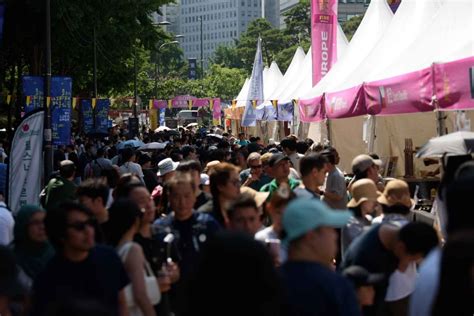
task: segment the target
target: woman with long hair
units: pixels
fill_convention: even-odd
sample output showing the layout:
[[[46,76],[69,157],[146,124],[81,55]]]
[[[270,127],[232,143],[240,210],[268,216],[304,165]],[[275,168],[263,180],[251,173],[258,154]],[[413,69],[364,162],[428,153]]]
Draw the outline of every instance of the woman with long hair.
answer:
[[[132,297],[127,299],[128,302],[134,301],[134,305],[129,303],[129,311],[130,315],[135,315],[156,316],[155,310],[148,295],[146,280],[147,271],[146,266],[149,265],[145,258],[142,247],[137,243],[132,240],[139,230],[143,213],[136,203],[126,199],[119,199],[114,202],[109,210],[108,232],[107,239],[110,245],[116,248],[118,253],[122,260],[125,269],[131,281]]]

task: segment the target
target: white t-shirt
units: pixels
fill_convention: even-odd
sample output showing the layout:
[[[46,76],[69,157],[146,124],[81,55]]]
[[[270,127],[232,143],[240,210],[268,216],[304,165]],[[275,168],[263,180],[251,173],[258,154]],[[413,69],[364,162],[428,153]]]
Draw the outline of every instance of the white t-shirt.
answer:
[[[0,202],[0,245],[9,245],[13,240],[13,231],[15,222],[13,217],[10,211],[6,208],[6,204],[4,202]]]
[[[278,235],[274,230],[272,226],[270,226],[260,231],[255,234],[255,239],[264,243],[266,239],[280,239]],[[284,243],[280,243],[280,250],[279,254],[280,264],[282,264],[287,261],[288,254],[287,253],[287,248],[282,244]]]
[[[417,273],[416,264],[413,262],[409,264],[409,265],[405,271],[403,272],[397,269],[396,271],[392,273],[389,279],[389,286],[386,294],[385,301],[390,302],[399,300],[404,298],[410,295],[414,292]]]

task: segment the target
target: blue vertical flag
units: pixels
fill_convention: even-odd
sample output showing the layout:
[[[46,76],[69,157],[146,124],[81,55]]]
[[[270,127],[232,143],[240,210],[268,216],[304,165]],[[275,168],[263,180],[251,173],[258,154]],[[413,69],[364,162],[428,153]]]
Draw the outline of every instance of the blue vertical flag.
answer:
[[[44,81],[43,77],[37,76],[23,76],[22,80],[23,94],[25,102],[25,113],[29,113],[35,109],[43,106],[43,99],[44,91],[43,87],[44,85]]]
[[[264,101],[263,74],[263,63],[261,45],[261,38],[259,37],[257,45],[257,49],[255,57],[251,76],[250,81],[249,89],[244,112],[241,125],[244,126],[256,126],[257,117],[261,117],[260,110],[256,107]]]
[[[88,134],[93,132],[94,130],[93,112],[92,103],[91,99],[83,99],[81,103],[82,120],[83,124],[83,129],[84,133]]]
[[[54,145],[66,145],[70,144],[71,132],[71,113],[72,79],[69,77],[52,77],[51,82],[51,98],[52,134],[52,140]]]
[[[110,100],[108,99],[99,99],[96,101],[95,114],[95,132],[97,133],[104,134],[108,134],[109,121],[108,118],[108,113],[110,105]]]

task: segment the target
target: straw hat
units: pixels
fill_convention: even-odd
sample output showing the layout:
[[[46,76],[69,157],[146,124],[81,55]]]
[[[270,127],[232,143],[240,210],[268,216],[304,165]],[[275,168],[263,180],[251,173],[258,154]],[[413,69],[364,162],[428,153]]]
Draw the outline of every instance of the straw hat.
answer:
[[[347,207],[355,207],[359,206],[362,202],[369,201],[377,201],[377,197],[381,194],[377,190],[375,183],[369,179],[360,179],[352,184],[351,190],[352,198],[347,205]]]
[[[408,184],[405,181],[397,179],[393,179],[386,184],[383,194],[376,200],[380,203],[388,206],[392,206],[396,204],[400,204],[408,207],[412,207],[415,202],[410,197],[410,193]]]
[[[243,186],[241,186],[240,189],[241,194],[247,194],[252,197],[255,201],[258,207],[262,206],[263,204],[267,199],[270,193],[268,192],[259,192],[249,187]]]

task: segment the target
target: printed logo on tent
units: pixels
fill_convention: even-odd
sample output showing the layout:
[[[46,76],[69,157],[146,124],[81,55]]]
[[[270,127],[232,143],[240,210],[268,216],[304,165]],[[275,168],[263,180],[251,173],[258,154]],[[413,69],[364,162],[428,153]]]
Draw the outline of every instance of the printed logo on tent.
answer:
[[[469,69],[470,75],[470,82],[471,94],[471,98],[474,99],[474,67],[472,67]]]

